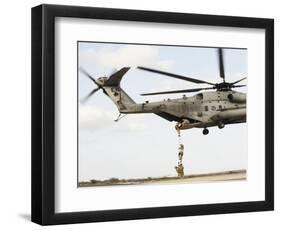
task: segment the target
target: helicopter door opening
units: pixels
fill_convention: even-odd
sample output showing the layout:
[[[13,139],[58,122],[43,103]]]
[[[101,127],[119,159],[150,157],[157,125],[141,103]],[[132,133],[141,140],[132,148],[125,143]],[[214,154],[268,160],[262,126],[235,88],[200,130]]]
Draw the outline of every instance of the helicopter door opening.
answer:
[[[200,93],[196,95],[196,99],[201,100],[203,100],[203,95],[204,94]]]

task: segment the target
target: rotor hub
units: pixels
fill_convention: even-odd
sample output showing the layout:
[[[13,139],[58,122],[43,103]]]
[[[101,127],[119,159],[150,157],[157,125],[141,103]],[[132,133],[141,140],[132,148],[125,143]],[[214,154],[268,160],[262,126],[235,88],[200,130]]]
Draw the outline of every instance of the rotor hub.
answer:
[[[96,82],[99,86],[103,86],[108,79],[107,77],[99,77],[96,81]]]
[[[232,88],[232,84],[227,82],[221,82],[223,83],[219,83],[215,85],[215,88],[220,91],[230,90]]]

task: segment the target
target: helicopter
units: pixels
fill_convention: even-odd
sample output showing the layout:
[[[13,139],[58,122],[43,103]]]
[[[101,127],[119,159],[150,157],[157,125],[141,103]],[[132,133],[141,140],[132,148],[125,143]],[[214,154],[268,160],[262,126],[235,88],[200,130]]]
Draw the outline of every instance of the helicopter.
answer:
[[[184,94],[181,98],[171,99],[165,99],[161,101],[153,102],[146,101],[142,103],[137,103],[121,88],[120,83],[124,75],[129,71],[130,67],[124,67],[107,77],[100,77],[96,79],[91,76],[84,68],[80,67],[80,71],[92,81],[97,87],[92,90],[82,101],[82,103],[86,102],[94,93],[101,89],[113,102],[117,107],[119,111],[119,117],[114,121],[118,121],[124,116],[128,114],[148,113],[152,113],[171,122],[176,121],[176,130],[184,130],[194,128],[202,128],[204,136],[210,132],[207,128],[217,126],[220,130],[226,125],[246,122],[246,94],[242,92],[234,91],[233,88],[245,87],[247,85],[236,85],[247,78],[245,77],[233,82],[226,82],[225,79],[223,49],[218,47],[217,52],[220,77],[222,81],[218,83],[214,83],[202,80],[150,68],[138,66],[138,69],[156,74],[164,75],[173,78],[198,84],[206,84],[211,86],[206,87],[178,90],[144,93],[140,95],[144,96],[163,95],[179,93],[187,93],[200,92],[192,96],[187,96]]]

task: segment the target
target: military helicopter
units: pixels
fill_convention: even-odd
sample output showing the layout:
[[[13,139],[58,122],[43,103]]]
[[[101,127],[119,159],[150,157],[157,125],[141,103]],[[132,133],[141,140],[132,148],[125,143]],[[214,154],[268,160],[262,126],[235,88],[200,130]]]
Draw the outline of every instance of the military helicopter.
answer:
[[[218,83],[214,83],[207,81],[197,79],[145,67],[137,67],[138,69],[164,75],[170,77],[198,84],[207,84],[211,87],[178,90],[146,93],[140,95],[145,96],[150,96],[163,94],[188,93],[204,91],[192,96],[188,96],[184,95],[180,98],[174,99],[166,99],[156,102],[151,102],[147,101],[143,103],[136,103],[120,86],[121,79],[131,67],[125,67],[107,77],[100,77],[96,80],[84,69],[80,66],[80,71],[98,86],[94,89],[81,101],[86,102],[92,95],[100,89],[110,98],[117,107],[120,113],[116,121],[120,120],[125,114],[150,113],[155,114],[171,122],[176,121],[177,123],[175,127],[178,130],[182,130],[194,128],[203,128],[203,134],[206,135],[209,133],[208,127],[218,126],[221,130],[226,125],[246,122],[246,94],[232,90],[234,88],[243,87],[247,85],[236,85],[247,78],[245,77],[233,82],[226,82],[225,77],[223,57],[223,49],[218,47],[217,51],[219,66],[220,77],[222,78],[222,82]]]

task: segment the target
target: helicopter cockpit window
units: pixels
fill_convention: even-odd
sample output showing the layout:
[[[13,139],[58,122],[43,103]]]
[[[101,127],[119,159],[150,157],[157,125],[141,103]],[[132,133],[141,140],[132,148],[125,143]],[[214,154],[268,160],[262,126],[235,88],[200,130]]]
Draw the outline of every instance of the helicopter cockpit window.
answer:
[[[204,94],[200,93],[196,95],[196,99],[201,100],[203,99],[203,95]]]

